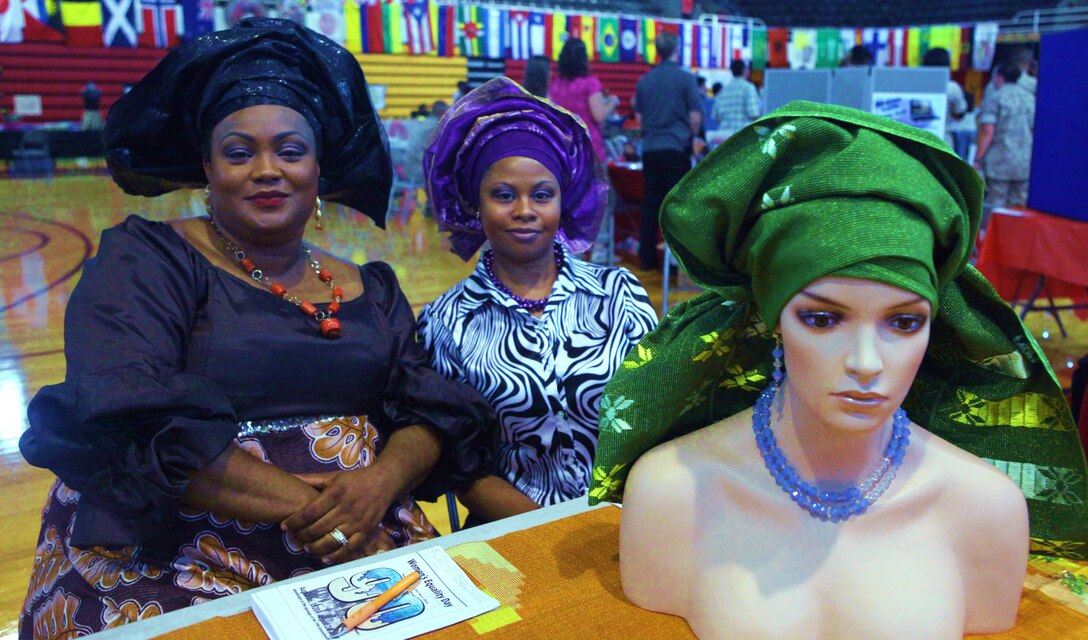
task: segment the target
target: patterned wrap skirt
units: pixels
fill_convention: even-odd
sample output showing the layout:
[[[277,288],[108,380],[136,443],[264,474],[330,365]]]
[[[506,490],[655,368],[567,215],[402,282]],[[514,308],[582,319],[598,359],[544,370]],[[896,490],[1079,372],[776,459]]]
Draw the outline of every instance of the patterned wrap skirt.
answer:
[[[182,509],[174,526],[155,542],[119,549],[77,548],[68,544],[80,494],[57,480],[47,497],[29,587],[20,617],[19,639],[51,640],[86,635],[323,568],[319,560],[308,555],[294,537],[280,530],[279,523],[253,523],[221,518],[212,513]],[[291,473],[314,473],[355,469],[372,465],[382,444],[378,429],[362,417],[286,420],[266,425],[243,424],[236,443],[249,454]],[[414,501],[407,497],[391,504],[379,525],[401,547],[439,535]]]

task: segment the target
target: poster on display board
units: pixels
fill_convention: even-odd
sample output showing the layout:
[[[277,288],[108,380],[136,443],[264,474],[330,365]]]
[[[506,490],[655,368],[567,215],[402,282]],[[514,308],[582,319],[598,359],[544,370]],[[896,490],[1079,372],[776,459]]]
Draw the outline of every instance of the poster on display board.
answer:
[[[943,139],[945,131],[945,123],[947,112],[947,93],[874,92],[872,96],[871,112],[930,132]]]

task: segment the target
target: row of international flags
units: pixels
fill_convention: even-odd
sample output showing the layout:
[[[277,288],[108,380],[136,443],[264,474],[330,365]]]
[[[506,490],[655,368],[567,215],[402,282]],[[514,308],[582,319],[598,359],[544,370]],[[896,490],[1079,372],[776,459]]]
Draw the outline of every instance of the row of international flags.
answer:
[[[248,15],[268,15],[292,18],[338,41],[354,53],[379,53],[448,56],[456,55],[523,60],[537,55],[557,59],[568,37],[584,41],[590,59],[603,62],[657,62],[655,38],[664,31],[678,35],[682,65],[699,69],[727,68],[734,59],[750,61],[754,69],[835,67],[856,44],[869,48],[877,66],[917,66],[929,48],[944,47],[952,53],[952,68],[989,69],[997,39],[997,23],[903,28],[859,29],[758,28],[741,21],[700,22],[643,17],[528,10],[466,4],[440,4],[431,0],[273,0],[89,0],[0,0],[0,41],[63,40],[74,46],[173,47],[183,39],[226,28]]]

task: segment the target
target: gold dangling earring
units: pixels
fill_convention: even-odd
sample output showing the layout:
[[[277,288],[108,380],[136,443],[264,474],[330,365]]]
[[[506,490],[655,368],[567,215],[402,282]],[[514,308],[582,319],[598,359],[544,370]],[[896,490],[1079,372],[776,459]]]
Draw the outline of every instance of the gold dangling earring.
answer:
[[[207,215],[211,218],[213,212],[210,195],[210,185],[206,185],[203,192],[204,194],[204,203],[206,210]]]
[[[315,212],[316,230],[320,231],[324,229],[322,220],[323,212],[323,203],[319,196],[316,200],[315,208]]]

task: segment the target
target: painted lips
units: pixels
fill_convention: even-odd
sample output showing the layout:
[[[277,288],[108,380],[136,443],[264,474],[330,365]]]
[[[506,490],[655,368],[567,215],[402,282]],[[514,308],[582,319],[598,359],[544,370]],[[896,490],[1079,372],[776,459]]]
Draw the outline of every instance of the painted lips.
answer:
[[[524,242],[526,243],[534,241],[540,235],[540,231],[529,229],[513,229],[508,232],[511,236],[520,242]]]
[[[832,394],[846,405],[851,408],[864,409],[870,409],[879,407],[887,401],[887,397],[874,393],[847,392]]]
[[[288,198],[287,194],[276,191],[268,191],[266,192],[260,192],[249,197],[250,201],[259,207],[266,208],[273,208],[282,204]]]

